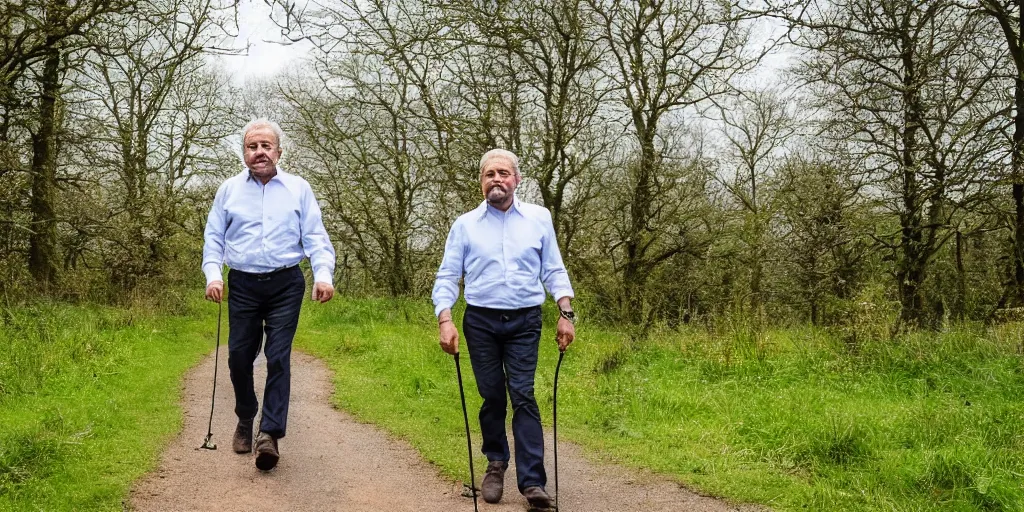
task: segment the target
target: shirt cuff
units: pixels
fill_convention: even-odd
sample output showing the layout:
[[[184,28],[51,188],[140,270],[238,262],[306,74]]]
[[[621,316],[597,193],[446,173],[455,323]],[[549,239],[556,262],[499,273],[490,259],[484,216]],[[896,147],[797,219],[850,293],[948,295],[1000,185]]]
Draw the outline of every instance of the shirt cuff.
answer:
[[[221,265],[214,263],[207,263],[203,268],[204,273],[207,281],[207,285],[215,281],[223,281]]]
[[[331,272],[326,269],[321,269],[314,271],[314,282],[322,282],[333,286],[333,277]]]
[[[435,317],[439,317],[442,311],[446,309],[450,309],[452,308],[454,304],[447,304],[441,303],[437,305],[435,305]]]
[[[551,293],[556,303],[562,298],[567,297],[571,299],[575,297],[572,289],[561,289]]]

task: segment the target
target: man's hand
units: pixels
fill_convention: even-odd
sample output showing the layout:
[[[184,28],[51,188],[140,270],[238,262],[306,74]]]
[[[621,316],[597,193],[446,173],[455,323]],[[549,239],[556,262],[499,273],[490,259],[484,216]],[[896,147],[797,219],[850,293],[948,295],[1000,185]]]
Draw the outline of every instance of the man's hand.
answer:
[[[334,292],[334,287],[330,284],[323,282],[315,282],[312,291],[312,300],[317,301],[321,303],[325,303],[333,298]]]
[[[459,352],[459,334],[453,322],[450,317],[439,319],[439,338],[441,347],[443,351],[449,354],[454,355]]]
[[[206,288],[205,294],[205,298],[208,300],[219,303],[221,302],[223,295],[223,288],[224,284],[223,281],[217,280],[209,283]]]
[[[557,324],[557,330],[556,339],[560,351],[565,351],[568,346],[573,342],[575,335],[575,329],[573,323],[563,317],[559,317]]]

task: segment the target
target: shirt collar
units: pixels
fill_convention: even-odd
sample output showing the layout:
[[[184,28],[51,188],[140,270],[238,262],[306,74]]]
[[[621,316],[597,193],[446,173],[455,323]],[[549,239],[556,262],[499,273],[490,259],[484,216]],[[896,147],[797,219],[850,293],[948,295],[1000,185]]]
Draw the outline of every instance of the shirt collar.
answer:
[[[247,183],[249,180],[258,181],[252,176],[251,171],[248,167],[244,167],[242,173],[246,178]],[[270,181],[277,179],[286,174],[279,166],[276,166],[276,173],[274,177],[272,177]]]
[[[482,219],[486,216],[489,211],[493,211],[496,215],[505,215],[514,212],[520,212],[521,208],[521,203],[517,195],[514,194],[512,204],[507,212],[503,212],[489,205],[485,199],[476,210],[479,211],[479,218]]]

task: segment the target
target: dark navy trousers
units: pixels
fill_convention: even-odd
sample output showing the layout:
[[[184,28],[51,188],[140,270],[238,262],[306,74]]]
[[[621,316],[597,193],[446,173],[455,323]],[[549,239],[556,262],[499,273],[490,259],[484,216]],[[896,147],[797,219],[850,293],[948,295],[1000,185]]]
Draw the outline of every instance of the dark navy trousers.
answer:
[[[463,329],[478,390],[483,400],[479,415],[483,441],[482,451],[489,461],[510,461],[510,455],[505,426],[507,403],[510,398],[513,413],[512,428],[515,446],[515,459],[518,487],[521,493],[526,487],[546,485],[546,473],[543,465],[544,445],[539,409],[534,394],[534,384],[542,322],[540,306],[513,310],[488,309],[469,305],[466,310],[463,321]]]
[[[229,353],[228,362],[236,402],[235,413],[242,420],[255,418],[259,407],[254,388],[253,368],[264,334],[266,338],[264,352],[267,362],[267,376],[264,393],[263,413],[259,429],[276,438],[285,437],[290,393],[290,355],[305,289],[305,280],[298,266],[288,268],[265,274],[253,274],[230,269],[228,276]]]

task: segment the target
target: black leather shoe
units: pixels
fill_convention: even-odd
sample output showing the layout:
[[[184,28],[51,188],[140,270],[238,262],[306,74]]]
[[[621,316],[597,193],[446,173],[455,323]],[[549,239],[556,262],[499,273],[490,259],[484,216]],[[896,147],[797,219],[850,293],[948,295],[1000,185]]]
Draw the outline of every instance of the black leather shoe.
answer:
[[[240,420],[233,435],[232,446],[235,453],[249,453],[252,449],[252,439],[253,419],[246,420],[248,421]]]
[[[538,509],[550,509],[554,507],[554,501],[546,492],[542,487],[536,486],[524,488],[523,495],[527,500],[531,507]]]
[[[501,499],[503,492],[504,476],[509,463],[502,461],[490,461],[487,467],[485,475],[481,485],[481,493],[484,500],[488,503],[498,503]]]
[[[263,471],[269,471],[275,467],[279,459],[279,454],[277,440],[269,434],[265,432],[261,432],[256,436],[255,447],[256,456],[255,463],[256,467]]]

